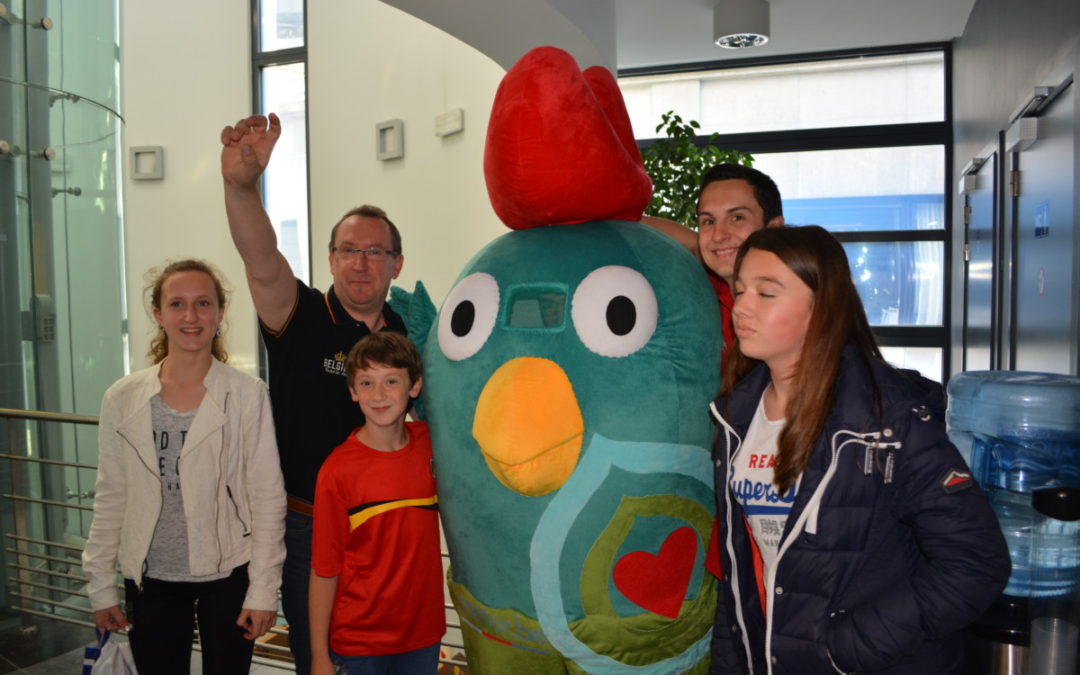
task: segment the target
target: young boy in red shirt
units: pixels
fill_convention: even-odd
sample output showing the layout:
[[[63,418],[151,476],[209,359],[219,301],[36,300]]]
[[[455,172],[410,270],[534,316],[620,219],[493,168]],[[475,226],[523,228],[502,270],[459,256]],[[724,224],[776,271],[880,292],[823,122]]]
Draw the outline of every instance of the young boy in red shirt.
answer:
[[[324,462],[318,476],[315,494],[309,606],[313,675],[332,674],[337,666],[350,675],[436,673],[440,642],[446,629],[436,491],[428,429],[425,423],[404,421],[410,399],[419,394],[423,382],[420,355],[410,340],[396,333],[376,332],[358,341],[345,360],[348,389],[367,419]]]

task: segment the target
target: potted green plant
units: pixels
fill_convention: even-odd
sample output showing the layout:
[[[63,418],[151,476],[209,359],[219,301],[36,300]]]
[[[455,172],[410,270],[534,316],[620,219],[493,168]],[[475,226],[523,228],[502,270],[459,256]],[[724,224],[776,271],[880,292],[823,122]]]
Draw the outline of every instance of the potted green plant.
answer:
[[[652,199],[644,214],[665,218],[696,229],[697,225],[697,198],[702,176],[712,166],[719,163],[734,163],[752,166],[753,160],[752,155],[736,150],[723,150],[715,145],[719,134],[713,133],[705,145],[699,145],[696,141],[701,124],[694,120],[685,121],[672,111],[662,114],[662,121],[656,128],[657,133],[663,132],[666,136],[655,141],[641,151],[645,168],[652,180],[654,186]]]

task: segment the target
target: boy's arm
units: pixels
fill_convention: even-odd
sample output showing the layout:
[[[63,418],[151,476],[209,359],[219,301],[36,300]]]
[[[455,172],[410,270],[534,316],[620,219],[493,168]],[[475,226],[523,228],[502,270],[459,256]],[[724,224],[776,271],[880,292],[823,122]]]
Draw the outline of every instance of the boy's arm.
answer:
[[[311,671],[312,675],[333,675],[334,669],[329,650],[329,632],[332,610],[339,577],[321,577],[312,569],[309,584],[309,616],[311,651],[312,656]]]

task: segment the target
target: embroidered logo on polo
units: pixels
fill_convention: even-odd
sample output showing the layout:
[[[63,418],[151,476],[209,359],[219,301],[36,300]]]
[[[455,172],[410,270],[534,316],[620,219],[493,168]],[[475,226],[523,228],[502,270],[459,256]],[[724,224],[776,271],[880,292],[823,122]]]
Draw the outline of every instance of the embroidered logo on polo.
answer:
[[[324,370],[327,374],[345,376],[346,372],[345,362],[348,356],[340,351],[331,358],[323,358],[323,366]]]
[[[946,493],[954,493],[969,488],[974,484],[970,472],[962,471],[955,469],[950,469],[941,481],[941,485]]]
[[[411,507],[415,507],[430,510],[437,510],[437,503],[438,499],[435,494],[429,497],[371,502],[352,507],[348,510],[350,527],[349,532],[353,531],[375,516],[397,509]]]

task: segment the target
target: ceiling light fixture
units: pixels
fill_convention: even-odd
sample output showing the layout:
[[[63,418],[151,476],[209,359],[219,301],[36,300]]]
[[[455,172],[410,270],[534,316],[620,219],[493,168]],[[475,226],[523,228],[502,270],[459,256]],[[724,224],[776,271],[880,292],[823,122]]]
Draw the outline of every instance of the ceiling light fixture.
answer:
[[[770,20],[770,8],[767,0],[721,0],[714,6],[714,40],[716,45],[723,48],[737,49],[763,45],[769,40]]]

